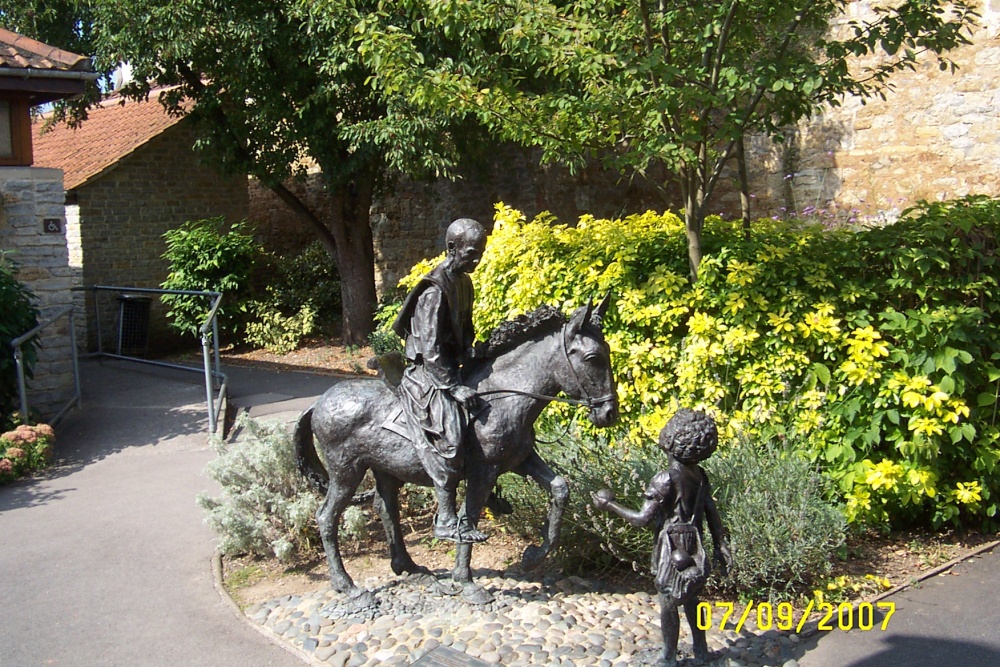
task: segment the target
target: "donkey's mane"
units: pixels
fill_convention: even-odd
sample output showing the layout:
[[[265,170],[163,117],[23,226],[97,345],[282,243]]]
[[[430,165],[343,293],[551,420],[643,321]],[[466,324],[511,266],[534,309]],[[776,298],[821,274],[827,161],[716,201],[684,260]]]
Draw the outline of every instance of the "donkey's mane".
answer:
[[[542,305],[533,312],[518,316],[499,325],[491,331],[487,340],[477,352],[477,357],[493,358],[524,343],[539,335],[548,334],[562,327],[567,321],[565,316],[556,308],[550,305]]]

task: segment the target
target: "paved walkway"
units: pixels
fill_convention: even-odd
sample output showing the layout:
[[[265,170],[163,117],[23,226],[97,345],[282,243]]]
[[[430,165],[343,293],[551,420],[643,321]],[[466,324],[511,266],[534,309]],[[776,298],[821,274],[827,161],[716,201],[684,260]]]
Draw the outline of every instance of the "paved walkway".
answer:
[[[872,631],[830,632],[806,643],[807,653],[798,661],[802,667],[995,667],[1000,663],[1000,547],[959,564],[947,571],[891,596],[886,600],[896,603],[895,613],[889,618],[885,632],[879,629],[879,622]]]
[[[207,420],[202,376],[120,362],[83,363],[83,409],[72,412],[58,429],[57,452],[64,462],[45,477],[0,488],[0,667],[67,666],[262,666],[299,667],[302,661],[249,627],[215,592],[212,573],[213,535],[194,500],[198,493],[217,489],[201,472],[214,454],[206,443]],[[267,402],[284,407],[297,400],[307,404],[332,383],[333,379],[294,373],[277,374],[231,369],[232,401],[238,404],[242,397],[267,394]]]
[[[308,633],[293,638],[283,632],[270,639],[253,630],[214,590],[212,572],[213,536],[194,500],[199,492],[218,490],[201,472],[214,454],[207,445],[203,382],[201,376],[119,362],[88,362],[83,365],[84,408],[73,412],[59,428],[56,449],[63,462],[45,477],[0,488],[0,667],[69,666],[76,667],[206,665],[214,667],[261,666],[296,667],[304,663],[283,648],[285,642],[315,651],[319,642],[305,644]],[[784,643],[772,658],[778,666],[791,657],[804,667],[1000,665],[1000,614],[996,604],[1000,587],[1000,548],[890,598],[898,604],[886,631],[834,632],[805,639],[793,646]],[[229,368],[231,402],[257,416],[290,420],[336,380],[310,374]],[[763,650],[757,655],[751,638],[748,651],[727,652],[735,664],[771,664]]]

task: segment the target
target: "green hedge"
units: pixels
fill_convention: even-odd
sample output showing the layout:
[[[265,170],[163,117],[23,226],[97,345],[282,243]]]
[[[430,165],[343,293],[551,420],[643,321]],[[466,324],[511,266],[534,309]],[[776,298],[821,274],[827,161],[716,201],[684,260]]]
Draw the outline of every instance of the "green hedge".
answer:
[[[0,250],[0,430],[5,430],[15,424],[13,416],[18,408],[19,398],[16,365],[11,341],[34,328],[38,323],[38,310],[32,303],[32,293],[14,276],[14,269],[4,253]],[[26,369],[26,376],[30,378],[37,355],[38,342],[36,337],[22,347]]]
[[[788,439],[833,482],[846,505],[847,519],[877,524],[992,522],[1000,491],[997,398],[1000,385],[1000,296],[998,292],[997,241],[1000,230],[1000,200],[972,197],[945,203],[925,203],[904,213],[900,222],[881,228],[830,231],[803,221],[758,220],[747,239],[735,225],[715,217],[705,221],[704,258],[696,285],[688,284],[683,222],[676,215],[648,213],[614,221],[583,217],[574,227],[559,224],[546,214],[528,223],[520,213],[500,205],[483,261],[473,277],[477,288],[476,328],[481,334],[513,316],[550,302],[567,310],[610,290],[616,298],[604,325],[617,375],[626,441],[650,441],[681,405],[707,410],[717,417],[723,441]],[[401,285],[409,288],[437,259],[418,264]]]
[[[700,464],[708,473],[713,494],[727,532],[735,565],[725,578],[714,572],[712,584],[758,599],[787,600],[790,593],[821,582],[829,575],[836,550],[845,543],[846,523],[840,507],[828,499],[830,485],[804,457],[773,441],[762,445],[738,441]],[[572,431],[562,436],[559,443],[542,447],[542,456],[569,480],[572,488],[561,535],[559,558],[564,569],[592,576],[605,566],[614,567],[621,562],[647,575],[655,534],[652,528],[634,528],[612,513],[594,511],[590,495],[602,488],[610,488],[622,504],[634,509],[643,507],[644,494],[652,477],[669,464],[654,440],[637,443],[610,443],[602,438],[582,438]],[[523,535],[532,535],[543,522],[548,500],[536,484],[508,474],[502,478],[503,491],[516,510],[509,522]],[[710,535],[705,530],[706,551],[711,554]],[[551,439],[548,432],[541,439]]]

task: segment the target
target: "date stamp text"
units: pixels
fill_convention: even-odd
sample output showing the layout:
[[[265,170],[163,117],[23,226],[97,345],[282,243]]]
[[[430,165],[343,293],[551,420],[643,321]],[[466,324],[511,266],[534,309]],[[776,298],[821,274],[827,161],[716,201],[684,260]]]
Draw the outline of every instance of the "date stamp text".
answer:
[[[796,611],[791,603],[749,602],[737,619],[734,612],[736,606],[731,602],[700,602],[697,607],[697,629],[708,631],[716,626],[721,632],[732,626],[738,633],[751,618],[759,631],[772,630],[801,632],[813,611],[821,616],[817,625],[818,631],[831,631],[837,629],[844,631],[855,630],[868,631],[873,629],[886,630],[890,619],[895,611],[895,602],[881,601],[875,603],[863,602],[856,605],[846,602],[836,605],[826,602],[816,603],[812,599],[796,621]]]

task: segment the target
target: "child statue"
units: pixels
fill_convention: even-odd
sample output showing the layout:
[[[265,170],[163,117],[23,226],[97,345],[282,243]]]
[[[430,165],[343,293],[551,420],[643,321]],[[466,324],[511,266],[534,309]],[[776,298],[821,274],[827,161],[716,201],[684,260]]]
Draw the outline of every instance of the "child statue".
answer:
[[[678,606],[683,605],[692,634],[695,659],[703,661],[709,658],[705,631],[698,629],[697,616],[698,596],[705,584],[709,572],[702,541],[702,522],[706,516],[714,547],[714,559],[724,574],[732,564],[728,543],[710,488],[706,472],[697,464],[710,457],[717,447],[718,433],[714,420],[704,413],[682,408],[663,428],[659,437],[659,446],[670,458],[669,468],[654,475],[644,495],[645,501],[640,511],[633,511],[615,502],[613,493],[605,488],[593,495],[594,506],[600,510],[613,511],[634,526],[645,526],[654,521],[657,536],[652,555],[652,568],[661,606],[661,628],[664,646],[659,656],[661,667],[675,666],[679,633]]]

